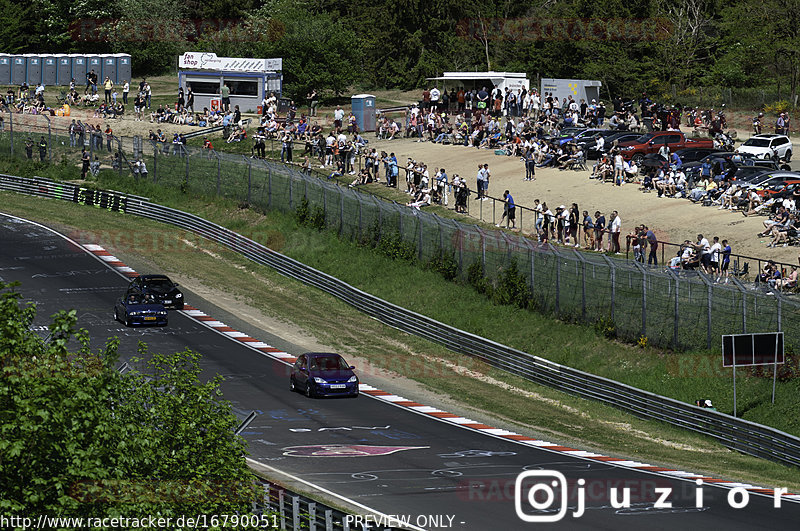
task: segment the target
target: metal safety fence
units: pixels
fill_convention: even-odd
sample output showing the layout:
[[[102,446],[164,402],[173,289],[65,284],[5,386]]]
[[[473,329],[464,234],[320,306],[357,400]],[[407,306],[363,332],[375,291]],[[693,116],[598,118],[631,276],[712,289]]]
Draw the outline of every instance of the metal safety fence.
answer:
[[[67,183],[0,175],[0,188],[30,195],[64,200],[123,212],[180,227],[224,246],[257,263],[271,267],[281,274],[321,289],[385,324],[443,345],[452,350],[481,360],[489,365],[543,385],[581,397],[599,401],[641,418],[661,421],[711,437],[726,447],[747,454],[792,466],[800,466],[800,438],[772,428],[654,394],[634,387],[568,367],[495,342],[392,304],[270,249],[259,243],[195,215],[115,192],[88,189]],[[635,327],[664,327],[650,318],[646,310],[650,304],[665,312],[672,303],[677,313],[692,300],[703,300],[696,312],[686,314],[669,332],[681,325],[701,336],[706,329],[698,315],[708,315],[706,307],[725,300],[714,291],[718,287],[700,279],[700,289],[694,279],[648,273],[636,262],[627,269],[602,256],[593,260],[525,242],[530,275],[534,285],[544,277],[550,289],[536,297],[559,312],[565,307],[580,308],[579,301],[587,307],[603,303],[588,288],[593,281],[606,290],[616,322],[631,320]],[[487,245],[489,235],[480,231],[475,259],[489,262],[493,256]],[[340,228],[344,225],[342,211],[345,200],[343,191],[329,208],[339,212]],[[764,301],[752,294],[741,301],[746,310]],[[668,299],[648,299],[651,289],[667,292]],[[424,225],[418,222],[409,229],[426,236]],[[779,298],[778,303],[777,324],[783,319]],[[348,231],[355,232],[361,224],[347,224]],[[518,252],[506,240],[506,253]],[[757,325],[768,326],[771,321],[757,321]],[[359,216],[363,222],[365,213],[362,209]],[[400,225],[404,217],[393,220]],[[749,319],[742,325],[753,326]],[[375,215],[382,215],[376,206]],[[713,320],[708,327],[719,323]]]
[[[786,347],[794,350],[800,348],[800,334],[790,333],[800,325],[800,302],[793,295],[744,283],[734,275],[726,285],[700,272],[652,268],[634,261],[537,242],[515,233],[491,230],[384,200],[279,162],[137,138],[104,138],[100,135],[72,138],[64,128],[68,121],[53,123],[41,116],[14,115],[16,135],[11,135],[9,123],[0,134],[0,156],[27,157],[19,148],[21,138],[49,135],[47,157],[68,176],[74,177],[76,165],[81,165],[81,150],[89,151],[92,162],[97,158],[122,175],[195,194],[224,197],[263,210],[295,211],[304,199],[328,229],[346,239],[377,243],[386,238],[398,237],[413,249],[417,261],[424,263],[445,258],[455,264],[458,279],[467,280],[470,269],[478,267],[491,283],[514,263],[532,291],[532,305],[540,311],[570,321],[590,324],[600,321],[611,325],[617,337],[634,343],[644,336],[650,345],[676,349],[719,349],[722,334],[786,331]]]

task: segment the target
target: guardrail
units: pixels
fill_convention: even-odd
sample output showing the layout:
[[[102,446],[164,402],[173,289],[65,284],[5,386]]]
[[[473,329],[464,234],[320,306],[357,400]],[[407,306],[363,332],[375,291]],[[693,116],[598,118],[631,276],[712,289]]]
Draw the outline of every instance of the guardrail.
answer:
[[[26,194],[78,202],[121,211],[180,227],[223,245],[257,263],[271,267],[282,274],[323,290],[387,325],[443,345],[454,351],[477,358],[492,366],[540,384],[584,398],[600,401],[643,419],[657,420],[711,437],[730,449],[790,466],[800,466],[800,438],[772,428],[717,412],[701,408],[568,367],[469,333],[377,298],[329,275],[294,260],[230,230],[191,214],[134,197],[111,192],[82,189],[74,185],[42,179],[32,179],[0,175],[0,188]]]
[[[253,514],[259,516],[265,513],[270,513],[267,518],[270,529],[291,530],[349,531],[356,529],[368,531],[372,528],[364,523],[357,528],[351,527],[350,522],[355,520],[348,517],[349,513],[333,508],[302,495],[293,492],[277,484],[259,477],[258,481],[264,490],[262,501],[253,505]],[[392,531],[399,528],[381,527],[381,531]]]

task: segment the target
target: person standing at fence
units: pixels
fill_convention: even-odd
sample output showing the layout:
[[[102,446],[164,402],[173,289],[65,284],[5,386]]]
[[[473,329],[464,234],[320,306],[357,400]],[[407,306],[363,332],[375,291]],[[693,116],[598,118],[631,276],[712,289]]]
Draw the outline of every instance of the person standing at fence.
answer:
[[[76,147],[77,141],[77,133],[76,129],[77,127],[76,120],[72,119],[68,129],[70,142],[70,147]]]
[[[387,181],[390,177],[391,181],[387,183],[387,186],[397,188],[398,184],[399,168],[397,159],[393,151],[389,156],[389,161],[387,177]]]
[[[579,224],[581,219],[579,207],[576,202],[572,204],[569,210],[569,231],[567,244],[573,244],[575,248],[579,248],[580,246],[577,235],[578,235]]]
[[[292,142],[292,138],[291,134],[287,131],[285,131],[281,139],[282,146],[280,158],[282,163],[287,162],[292,164],[292,151],[293,147]]]
[[[658,244],[658,240],[656,236],[652,230],[645,226],[644,228],[646,232],[645,235],[649,248],[648,261],[648,265],[658,265],[657,256]]]
[[[107,148],[108,152],[112,152],[113,132],[110,126],[111,125],[107,125],[105,132]]]
[[[144,160],[141,158],[139,158],[139,169],[142,179],[146,179],[148,175],[148,171],[145,164]]]
[[[86,179],[90,168],[90,164],[91,160],[90,157],[90,153],[86,151],[85,147],[86,146],[82,147],[81,160],[82,167],[81,168],[81,173],[82,179]]]
[[[478,164],[478,168],[476,178],[476,185],[477,195],[476,200],[483,200],[483,188],[484,172],[482,164]]]
[[[595,251],[602,252],[603,250],[603,237],[605,229],[606,220],[600,211],[596,211],[595,214],[594,228],[595,234]]]
[[[722,240],[722,258],[720,267],[721,269],[721,276],[720,278],[724,277],[724,282],[727,284],[729,280],[729,273],[730,259],[732,250],[727,240]]]
[[[595,240],[594,225],[592,217],[588,213],[588,211],[583,211],[582,216],[583,221],[582,221],[584,233],[584,245],[586,249],[590,250],[594,250],[595,246]]]
[[[621,251],[620,243],[621,223],[621,219],[617,211],[613,211],[611,215],[612,222],[610,227],[611,237],[611,251],[615,254],[621,254],[620,249]]]

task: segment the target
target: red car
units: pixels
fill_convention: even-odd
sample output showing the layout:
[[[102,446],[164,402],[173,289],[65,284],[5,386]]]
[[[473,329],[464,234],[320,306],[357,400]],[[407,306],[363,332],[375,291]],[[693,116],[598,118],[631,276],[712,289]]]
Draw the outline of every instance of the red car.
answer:
[[[646,154],[658,153],[659,149],[665,144],[669,147],[671,153],[680,149],[693,148],[701,148],[714,149],[714,142],[710,139],[699,139],[687,138],[681,131],[657,131],[644,134],[634,141],[620,143],[618,146],[624,159],[628,161],[632,160],[640,166]]]

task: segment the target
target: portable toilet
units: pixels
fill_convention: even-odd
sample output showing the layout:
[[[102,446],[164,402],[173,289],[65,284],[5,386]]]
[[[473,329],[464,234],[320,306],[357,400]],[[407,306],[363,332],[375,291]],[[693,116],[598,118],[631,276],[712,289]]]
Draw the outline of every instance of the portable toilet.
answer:
[[[93,69],[98,79],[98,88],[101,86],[103,81],[102,70],[103,64],[101,55],[87,55],[87,66],[86,71],[89,72]]]
[[[42,82],[45,86],[56,85],[58,84],[57,80],[58,68],[57,58],[53,55],[42,55]]]
[[[26,77],[28,85],[32,87],[42,82],[42,56],[35,54],[26,54],[27,66],[27,72]]]
[[[85,86],[87,69],[87,60],[85,56],[81,54],[71,54],[69,55],[71,62],[71,78],[74,78],[77,86]]]
[[[72,78],[72,72],[71,57],[66,54],[56,54],[57,70],[57,85],[68,86]]]
[[[0,54],[0,85],[7,85],[11,84],[11,70],[12,56],[9,54]]]
[[[118,84],[117,73],[117,58],[111,54],[107,54],[102,57],[103,66],[101,78],[101,83],[107,76],[113,83]]]
[[[116,67],[117,69],[117,82],[121,84],[126,81],[130,82],[132,81],[131,60],[131,56],[128,54],[115,54],[117,61]]]
[[[351,105],[352,111],[356,118],[359,131],[375,131],[376,127],[376,119],[375,96],[367,94],[360,94],[351,97]]]
[[[27,63],[25,55],[12,55],[11,76],[11,84],[16,85],[20,85],[26,81]]]

